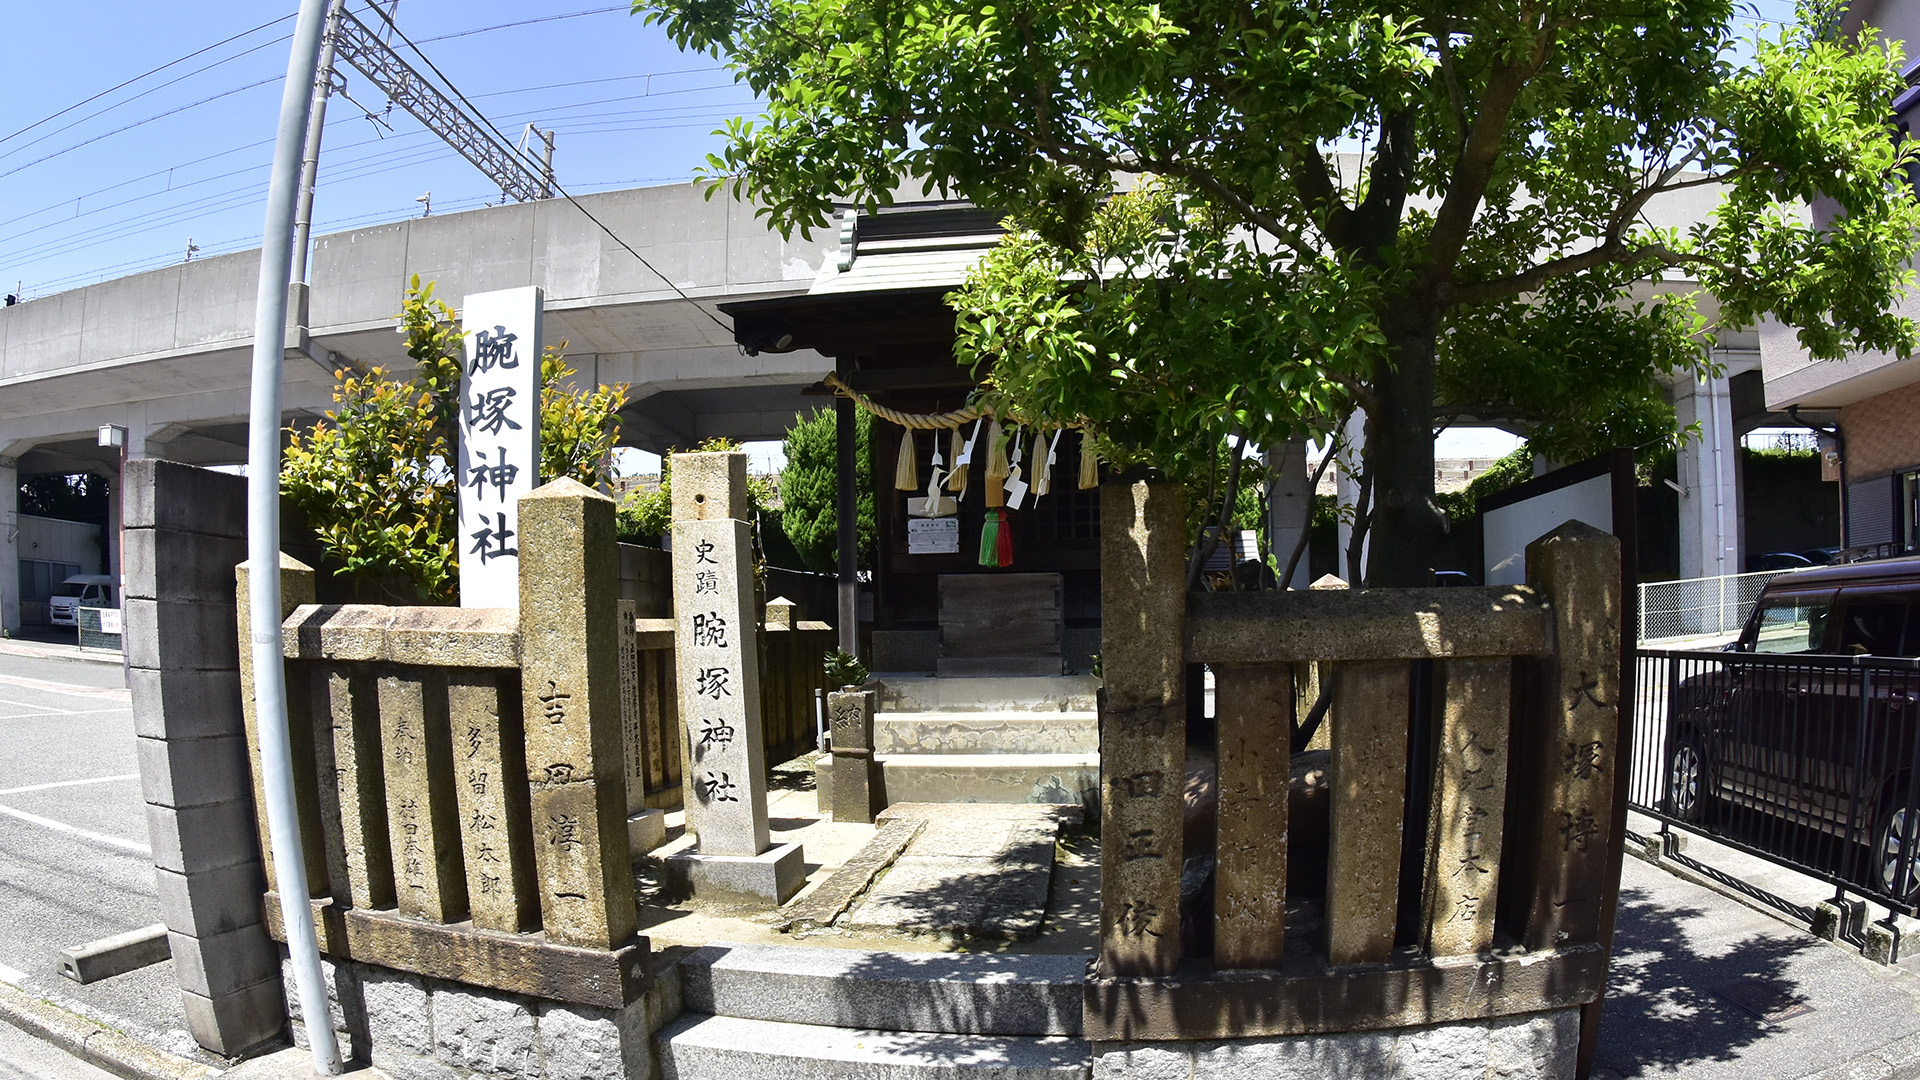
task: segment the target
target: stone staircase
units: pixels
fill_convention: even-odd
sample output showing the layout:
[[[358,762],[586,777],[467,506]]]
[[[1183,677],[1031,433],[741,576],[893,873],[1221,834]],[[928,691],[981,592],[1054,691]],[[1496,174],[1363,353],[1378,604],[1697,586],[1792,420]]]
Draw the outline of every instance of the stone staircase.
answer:
[[[908,953],[716,943],[692,952],[681,964],[685,1013],[657,1036],[656,1047],[663,1080],[745,1080],[756,1077],[858,1078],[862,1080],[931,1080],[992,1077],[1013,1080],[1083,1080],[1090,1075],[1090,1046],[1080,1037],[1086,956]]]
[[[875,758],[881,773],[881,789],[890,803],[1022,802],[1096,805],[1099,787],[1098,724],[1094,677],[941,677],[878,675],[880,693],[874,731]],[[818,776],[821,809],[831,806],[831,768],[823,759]]]

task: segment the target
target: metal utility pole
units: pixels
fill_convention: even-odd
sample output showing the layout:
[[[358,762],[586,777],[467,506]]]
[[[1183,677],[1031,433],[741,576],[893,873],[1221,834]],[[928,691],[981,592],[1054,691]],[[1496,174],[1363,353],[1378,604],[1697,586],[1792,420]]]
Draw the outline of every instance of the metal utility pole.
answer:
[[[329,0],[318,65],[309,106],[307,128],[304,144],[293,236],[293,262],[289,282],[297,284],[306,282],[314,191],[328,100],[333,88],[335,45],[338,19],[343,11],[345,0]]]
[[[313,918],[294,787],[281,622],[280,538],[281,384],[285,362],[286,314],[292,258],[292,238],[302,147],[321,50],[327,0],[302,0],[294,33],[278,124],[260,254],[252,360],[248,476],[248,530],[250,638],[262,784],[277,887],[297,996],[308,1021],[313,1070],[323,1076],[339,1076],[344,1068],[332,1025]]]

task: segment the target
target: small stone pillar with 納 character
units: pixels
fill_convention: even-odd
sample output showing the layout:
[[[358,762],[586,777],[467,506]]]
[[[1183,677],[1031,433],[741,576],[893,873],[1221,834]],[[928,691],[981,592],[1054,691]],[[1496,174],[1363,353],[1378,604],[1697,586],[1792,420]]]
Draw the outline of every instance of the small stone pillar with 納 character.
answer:
[[[676,658],[682,715],[690,751],[688,825],[698,838],[697,849],[672,855],[667,861],[668,876],[703,899],[742,906],[777,907],[804,884],[803,852],[799,844],[770,845],[755,592],[747,518],[746,455],[736,452],[674,454],[672,461],[673,565]]]

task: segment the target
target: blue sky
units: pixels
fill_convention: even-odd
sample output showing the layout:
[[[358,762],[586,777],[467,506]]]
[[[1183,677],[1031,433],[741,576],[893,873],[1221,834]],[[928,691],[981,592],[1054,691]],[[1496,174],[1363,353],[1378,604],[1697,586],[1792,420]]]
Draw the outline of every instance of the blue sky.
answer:
[[[194,0],[186,5],[102,0],[95,3],[10,3],[0,37],[0,280],[0,289],[29,299],[185,259],[191,243],[202,257],[258,246],[269,160],[296,1]],[[387,0],[398,28],[478,111],[514,141],[529,122],[557,131],[556,174],[572,193],[688,180],[717,142],[712,133],[727,117],[753,112],[752,96],[709,57],[684,54],[621,5],[586,0]],[[315,206],[316,233],[400,219],[427,212],[469,209],[501,198],[486,179],[350,67],[341,64],[345,92],[330,104]],[[1743,8],[1766,21],[1791,17],[1790,2],[1767,0]],[[349,8],[378,28],[369,0],[350,0]],[[393,45],[423,71],[427,66],[397,34]],[[1497,449],[1490,443],[1461,450],[1477,456]]]

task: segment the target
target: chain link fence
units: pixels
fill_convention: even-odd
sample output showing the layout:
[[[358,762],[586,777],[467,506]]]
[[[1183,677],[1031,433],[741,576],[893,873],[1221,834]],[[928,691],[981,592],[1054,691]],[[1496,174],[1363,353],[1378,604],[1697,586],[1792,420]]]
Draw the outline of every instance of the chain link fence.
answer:
[[[1639,584],[1639,643],[1676,639],[1735,633],[1744,625],[1765,583],[1782,571],[1762,572]]]

